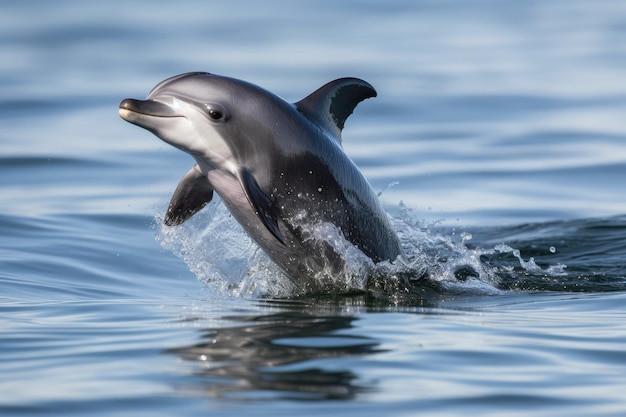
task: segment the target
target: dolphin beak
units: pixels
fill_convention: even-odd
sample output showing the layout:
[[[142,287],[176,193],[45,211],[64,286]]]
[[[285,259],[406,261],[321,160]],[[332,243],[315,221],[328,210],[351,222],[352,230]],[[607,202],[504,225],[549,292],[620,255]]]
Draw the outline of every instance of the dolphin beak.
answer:
[[[119,111],[120,116],[126,120],[130,121],[129,118],[134,113],[155,117],[176,117],[180,116],[169,105],[153,100],[145,100],[125,99],[120,102]]]

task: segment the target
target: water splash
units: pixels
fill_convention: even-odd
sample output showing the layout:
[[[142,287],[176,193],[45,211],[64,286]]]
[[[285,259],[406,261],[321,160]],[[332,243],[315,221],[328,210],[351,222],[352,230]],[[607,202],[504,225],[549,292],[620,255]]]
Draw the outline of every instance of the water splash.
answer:
[[[377,197],[379,197],[380,198],[386,191],[400,183],[399,181],[394,181],[390,183],[385,187],[377,193]]]
[[[292,294],[294,290],[293,285],[248,236],[219,200],[215,201],[182,225],[174,227],[164,226],[162,220],[165,210],[159,210],[155,217],[158,225],[157,239],[162,247],[172,252],[186,263],[191,271],[215,293],[257,298],[270,295],[274,297],[286,297]]]
[[[428,286],[442,292],[487,294],[500,293],[499,285],[503,273],[510,273],[516,266],[529,274],[554,277],[566,274],[564,265],[550,266],[544,269],[537,265],[534,259],[524,260],[519,251],[505,244],[486,249],[471,246],[473,235],[465,231],[457,235],[455,230],[445,231],[418,219],[402,202],[397,214],[390,219],[401,241],[406,257],[375,264],[357,248],[345,239],[340,231],[331,223],[321,223],[310,227],[309,234],[312,238],[323,240],[344,255],[345,266],[342,273],[333,275],[333,282],[329,282],[323,271],[319,275],[319,285],[311,291],[319,293],[366,291],[382,292],[388,295],[410,294],[415,286]],[[297,288],[247,235],[222,204],[215,201],[183,225],[172,227],[162,226],[163,210],[159,210],[156,219],[159,226],[157,239],[163,247],[183,259],[193,273],[212,290],[218,294],[257,298],[262,297],[282,298],[302,295]],[[516,258],[519,266],[485,262],[484,258],[508,253]]]
[[[534,257],[530,257],[528,261],[525,261],[522,257],[520,251],[505,244],[499,244],[491,251],[484,253],[487,254],[492,254],[496,253],[507,254],[511,254],[518,259],[520,266],[527,272],[531,274],[542,275],[549,277],[567,276],[567,272],[565,270],[568,266],[561,264],[551,265],[544,269],[539,266],[535,261]],[[550,252],[555,253],[556,251],[554,247],[550,247]]]
[[[392,219],[395,228],[401,240],[407,257],[410,261],[408,267],[413,268],[421,267],[427,277],[427,283],[444,291],[478,293],[498,293],[499,278],[494,269],[489,267],[482,262],[481,258],[487,251],[477,248],[471,248],[467,245],[473,237],[469,232],[462,232],[457,241],[455,232],[447,233],[437,228],[437,224],[429,224],[417,218],[411,209],[400,203],[400,210]]]

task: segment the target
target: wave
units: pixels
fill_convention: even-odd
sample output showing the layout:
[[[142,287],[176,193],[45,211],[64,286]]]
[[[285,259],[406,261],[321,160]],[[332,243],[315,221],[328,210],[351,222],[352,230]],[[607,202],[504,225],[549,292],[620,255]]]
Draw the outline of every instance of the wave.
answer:
[[[312,232],[343,252],[346,266],[344,274],[335,275],[332,283],[321,280],[317,288],[312,288],[308,294],[301,294],[298,289],[247,235],[222,204],[215,201],[183,225],[175,227],[161,226],[164,210],[159,210],[155,217],[158,224],[157,239],[163,247],[183,259],[191,271],[216,294],[256,298],[284,298],[316,294],[346,294],[362,292],[387,299],[404,300],[423,296],[425,288],[439,294],[500,294],[507,291],[531,290],[602,291],[608,287],[591,285],[594,281],[583,275],[576,257],[583,256],[582,252],[569,253],[565,250],[574,238],[580,238],[581,228],[591,235],[598,228],[590,221],[544,223],[506,228],[477,228],[474,233],[441,227],[416,218],[411,209],[401,203],[397,212],[391,219],[405,250],[406,258],[375,264],[349,242],[331,224],[318,224]],[[603,276],[614,285],[610,289],[625,288],[619,276],[608,277],[599,270],[594,272],[596,278]],[[626,217],[613,220],[621,230],[626,226]],[[623,242],[617,251],[622,254],[626,253]],[[572,271],[570,261],[575,267]]]

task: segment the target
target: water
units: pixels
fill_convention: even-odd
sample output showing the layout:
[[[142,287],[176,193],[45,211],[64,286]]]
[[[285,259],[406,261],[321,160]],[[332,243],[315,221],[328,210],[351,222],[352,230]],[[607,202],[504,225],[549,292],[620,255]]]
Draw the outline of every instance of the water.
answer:
[[[3,5],[0,17],[0,266],[0,415],[322,415],[623,415],[626,410],[626,273],[626,192],[626,122],[626,7],[619,1],[435,2],[319,2],[308,4],[272,1],[252,5],[241,2],[150,2],[150,7],[124,2],[16,2]],[[159,222],[171,193],[192,162],[189,157],[119,119],[116,106],[124,97],[142,97],[162,78],[195,69],[248,79],[294,102],[332,78],[358,76],[375,85],[380,96],[360,104],[344,130],[344,146],[380,195],[417,267],[428,269],[430,281],[392,286],[402,267],[378,265],[382,288],[364,292],[358,283],[347,283],[346,292],[293,298],[288,285],[221,207],[212,205],[180,228],[166,229]],[[355,267],[360,258],[346,250]]]

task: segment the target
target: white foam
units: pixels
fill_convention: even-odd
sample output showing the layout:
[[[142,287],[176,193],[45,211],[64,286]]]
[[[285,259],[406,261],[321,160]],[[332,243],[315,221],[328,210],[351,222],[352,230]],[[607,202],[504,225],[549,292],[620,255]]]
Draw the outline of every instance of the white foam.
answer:
[[[320,239],[331,245],[339,253],[343,254],[344,268],[339,274],[335,273],[329,283],[327,271],[319,271],[317,288],[310,288],[313,292],[350,291],[380,288],[387,292],[405,292],[425,275],[429,283],[445,291],[489,294],[498,292],[499,274],[512,267],[488,265],[481,260],[481,256],[506,253],[517,257],[522,268],[532,274],[559,276],[564,274],[565,265],[550,266],[546,270],[539,267],[532,257],[526,262],[515,249],[503,244],[487,249],[468,247],[473,236],[468,232],[445,234],[430,225],[413,217],[411,211],[401,203],[399,213],[390,219],[400,239],[407,258],[375,264],[356,247],[346,240],[340,230],[330,223],[321,223],[309,226],[306,231],[314,239]],[[247,235],[220,201],[216,198],[209,206],[182,225],[174,227],[162,226],[162,209],[156,216],[160,227],[156,236],[162,246],[184,260],[192,272],[216,294],[256,298],[261,297],[287,297],[297,295],[299,290]]]

